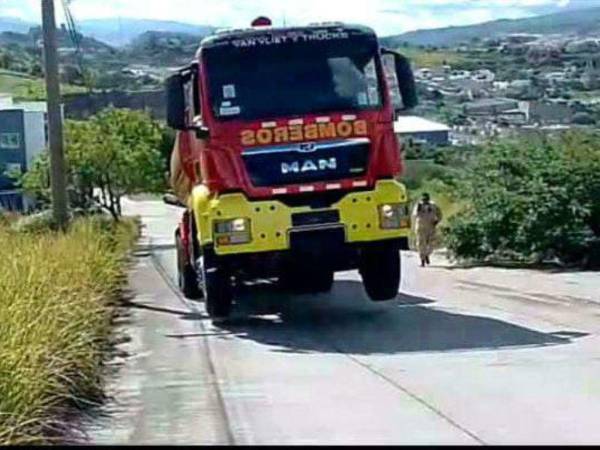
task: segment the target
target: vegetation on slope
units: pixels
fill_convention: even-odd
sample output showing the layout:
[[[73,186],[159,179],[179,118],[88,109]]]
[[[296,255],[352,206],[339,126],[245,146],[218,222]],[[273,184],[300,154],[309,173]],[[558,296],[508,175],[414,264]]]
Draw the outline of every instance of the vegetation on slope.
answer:
[[[429,49],[422,49],[412,46],[403,46],[397,49],[397,50],[409,59],[416,67],[421,68],[425,67],[430,68],[439,67],[444,65],[459,66],[466,60],[461,54],[451,50]]]
[[[44,101],[46,96],[44,80],[41,78],[37,78],[26,75],[0,71],[0,93],[7,93],[12,95],[17,100]],[[61,85],[61,93],[66,94],[83,92],[87,91],[84,87],[65,84]]]
[[[0,444],[44,443],[59,440],[66,429],[66,415],[75,405],[82,406],[100,398],[102,390],[102,362],[106,356],[116,302],[123,282],[127,254],[137,235],[137,225],[132,221],[123,221],[118,224],[97,217],[77,220],[66,234],[46,230],[33,233],[17,231],[5,220],[0,226],[0,297],[0,416]]]
[[[591,268],[600,266],[600,166],[600,136],[598,132],[574,131],[554,136],[537,136],[527,139],[500,140],[490,144],[479,152],[457,181],[456,195],[467,205],[451,218],[445,230],[447,247],[455,258],[481,260],[505,260],[534,263],[550,260]]]

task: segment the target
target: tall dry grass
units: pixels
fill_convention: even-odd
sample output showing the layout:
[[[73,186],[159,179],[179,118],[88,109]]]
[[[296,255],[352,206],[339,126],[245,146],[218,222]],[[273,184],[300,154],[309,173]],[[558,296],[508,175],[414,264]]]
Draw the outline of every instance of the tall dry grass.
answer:
[[[124,280],[126,257],[136,238],[137,228],[132,220],[114,224],[98,219],[80,219],[65,233],[48,232],[29,234],[13,232],[7,223],[0,223],[0,444],[44,443],[58,438],[67,412],[76,404],[82,404],[99,397],[101,392],[101,368],[111,330],[111,322],[115,304]]]

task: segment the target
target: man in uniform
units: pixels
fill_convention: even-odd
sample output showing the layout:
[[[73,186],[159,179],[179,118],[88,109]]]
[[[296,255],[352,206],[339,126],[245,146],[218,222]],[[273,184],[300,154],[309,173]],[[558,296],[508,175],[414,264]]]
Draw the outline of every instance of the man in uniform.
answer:
[[[421,200],[415,206],[412,215],[412,223],[414,224],[416,237],[416,244],[421,260],[421,267],[431,263],[429,258],[433,250],[436,227],[442,219],[442,214],[441,210],[430,198],[429,193],[423,193]]]

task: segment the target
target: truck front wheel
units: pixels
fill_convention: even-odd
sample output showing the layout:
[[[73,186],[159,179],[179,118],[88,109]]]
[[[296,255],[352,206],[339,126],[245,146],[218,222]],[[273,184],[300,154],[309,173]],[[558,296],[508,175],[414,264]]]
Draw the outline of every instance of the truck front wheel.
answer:
[[[401,276],[400,257],[399,249],[394,246],[377,245],[372,247],[365,248],[361,251],[359,267],[359,271],[362,277],[364,287],[371,300],[377,302],[391,300],[397,297],[400,285]]]
[[[205,254],[200,260],[200,267],[197,268],[201,274],[201,283],[204,296],[207,314],[212,318],[227,318],[231,312],[233,300],[233,287],[231,277],[229,271],[210,256]]]
[[[177,259],[178,279],[178,285],[180,290],[187,299],[196,300],[202,297],[202,292],[199,286],[197,274],[186,256],[186,253],[178,230],[175,235]]]

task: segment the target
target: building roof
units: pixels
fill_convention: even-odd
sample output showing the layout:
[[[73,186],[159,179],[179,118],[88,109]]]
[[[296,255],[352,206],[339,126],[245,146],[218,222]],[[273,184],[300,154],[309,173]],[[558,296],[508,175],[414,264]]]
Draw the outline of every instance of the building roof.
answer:
[[[35,101],[19,102],[14,102],[11,94],[0,93],[0,110],[22,110],[28,112],[47,112],[47,106],[46,102]]]
[[[513,99],[497,97],[498,98],[485,98],[465,103],[464,106],[468,107],[493,107],[510,106],[518,104],[518,101]]]
[[[15,108],[22,109],[27,112],[40,112],[47,113],[47,103],[39,101],[35,102],[31,101],[21,102],[15,103]]]
[[[7,109],[12,107],[13,106],[13,102],[12,95],[0,92],[0,109]]]
[[[447,125],[416,116],[400,116],[394,123],[394,133],[403,134],[431,132],[446,132],[451,130]]]

